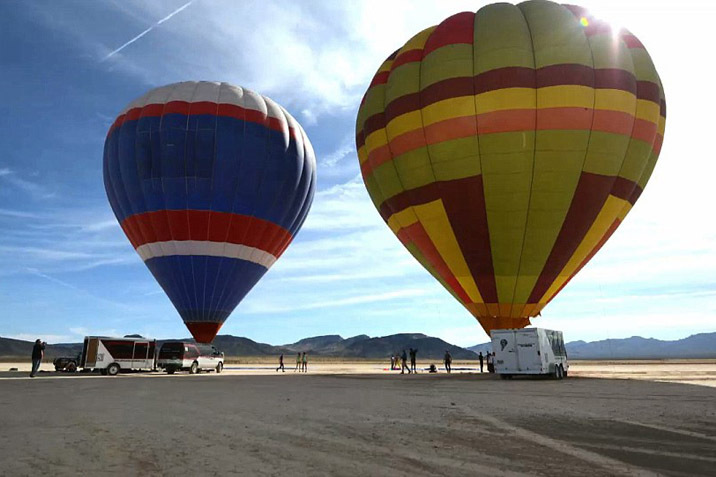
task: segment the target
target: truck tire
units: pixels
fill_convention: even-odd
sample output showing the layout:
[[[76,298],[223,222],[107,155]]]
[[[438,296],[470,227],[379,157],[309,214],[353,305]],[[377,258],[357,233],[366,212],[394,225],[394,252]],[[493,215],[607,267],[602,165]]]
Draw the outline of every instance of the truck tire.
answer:
[[[222,372],[223,368],[223,363],[221,362],[219,362],[216,367],[216,373],[218,374]]]
[[[189,371],[190,374],[197,374],[199,370],[198,361],[197,363],[196,361],[192,363],[190,368]]]
[[[112,363],[107,367],[106,371],[109,376],[115,376],[119,373],[120,369],[120,366],[116,363]]]
[[[68,366],[66,368],[67,371],[73,373],[77,371],[77,366],[74,362],[70,362]]]

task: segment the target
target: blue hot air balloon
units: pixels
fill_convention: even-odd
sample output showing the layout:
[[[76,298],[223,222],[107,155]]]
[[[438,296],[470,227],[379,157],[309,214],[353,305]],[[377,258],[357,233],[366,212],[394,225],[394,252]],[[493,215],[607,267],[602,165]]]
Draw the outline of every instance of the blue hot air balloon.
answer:
[[[303,129],[288,112],[272,100],[249,90],[223,83],[205,82],[182,82],[154,89],[128,105],[109,129],[104,148],[104,182],[110,205],[127,237],[174,305],[197,342],[211,342],[228,316],[289,245],[305,220],[313,199],[316,180],[316,163],[313,149]]]

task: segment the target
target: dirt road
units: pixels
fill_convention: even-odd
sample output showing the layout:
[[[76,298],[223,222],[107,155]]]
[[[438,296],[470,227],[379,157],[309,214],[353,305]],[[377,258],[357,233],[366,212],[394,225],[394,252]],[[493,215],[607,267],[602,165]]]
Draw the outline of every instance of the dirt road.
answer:
[[[360,375],[299,375],[288,373],[271,376],[176,375],[159,378],[137,376],[10,379],[0,380],[0,473],[17,476],[34,474],[189,475],[237,474],[250,475],[586,475],[713,475],[716,464],[716,388],[644,381],[588,379],[502,381],[486,375],[426,375],[410,376]]]

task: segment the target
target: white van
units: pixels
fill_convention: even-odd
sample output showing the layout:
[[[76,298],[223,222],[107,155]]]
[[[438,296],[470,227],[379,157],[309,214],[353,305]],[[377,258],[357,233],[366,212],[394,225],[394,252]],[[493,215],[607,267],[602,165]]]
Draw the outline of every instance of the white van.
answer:
[[[216,349],[213,345],[199,344],[188,342],[173,341],[162,344],[158,358],[158,366],[166,370],[168,374],[172,374],[179,370],[187,370],[192,374],[196,374],[203,370],[210,371],[222,372],[224,364],[224,354]]]
[[[121,370],[155,370],[155,360],[156,340],[139,337],[113,337],[87,336],[84,340],[83,349],[79,366],[87,370],[98,370],[104,375],[116,376]]]
[[[495,354],[495,372],[500,374],[502,378],[509,378],[513,375],[524,375],[535,374],[552,375],[557,379],[561,379],[567,376],[569,367],[562,332],[538,328],[527,328],[523,329],[513,329],[491,330],[492,348]]]

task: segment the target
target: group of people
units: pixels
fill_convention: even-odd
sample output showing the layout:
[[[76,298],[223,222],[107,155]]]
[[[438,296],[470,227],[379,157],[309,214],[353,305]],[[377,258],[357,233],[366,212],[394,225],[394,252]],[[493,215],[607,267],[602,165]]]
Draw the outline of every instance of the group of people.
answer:
[[[417,372],[416,367],[416,359],[417,349],[410,348],[409,354],[410,358],[410,366],[406,365],[408,356],[404,349],[400,355],[396,353],[390,357],[391,363],[391,370],[400,370],[403,375],[406,368],[409,374]],[[480,373],[484,372],[484,367],[486,363],[488,373],[495,373],[494,363],[495,359],[495,352],[489,352],[485,355],[480,351],[478,355],[480,367]],[[450,352],[446,349],[443,361],[447,373],[451,373],[452,367],[452,357]],[[437,372],[437,369],[432,364],[430,372]]]
[[[487,352],[486,358],[481,351],[478,356],[480,365],[480,371],[482,374],[485,361],[486,361],[488,373],[494,373],[495,371],[494,363],[495,359],[495,352],[491,352],[493,353]]]
[[[296,367],[294,368],[294,372],[298,371],[301,372],[307,372],[308,357],[306,352],[298,352],[296,359]],[[276,373],[280,370],[285,373],[284,358],[284,354],[281,354],[279,358],[279,365],[276,369]]]
[[[409,374],[413,373],[417,373],[416,362],[416,357],[418,349],[409,348],[409,352],[408,354],[405,349],[403,349],[401,354],[395,354],[390,356],[391,364],[391,370],[396,370],[400,369],[403,375],[407,368]],[[410,366],[407,363],[409,353],[410,361]]]

